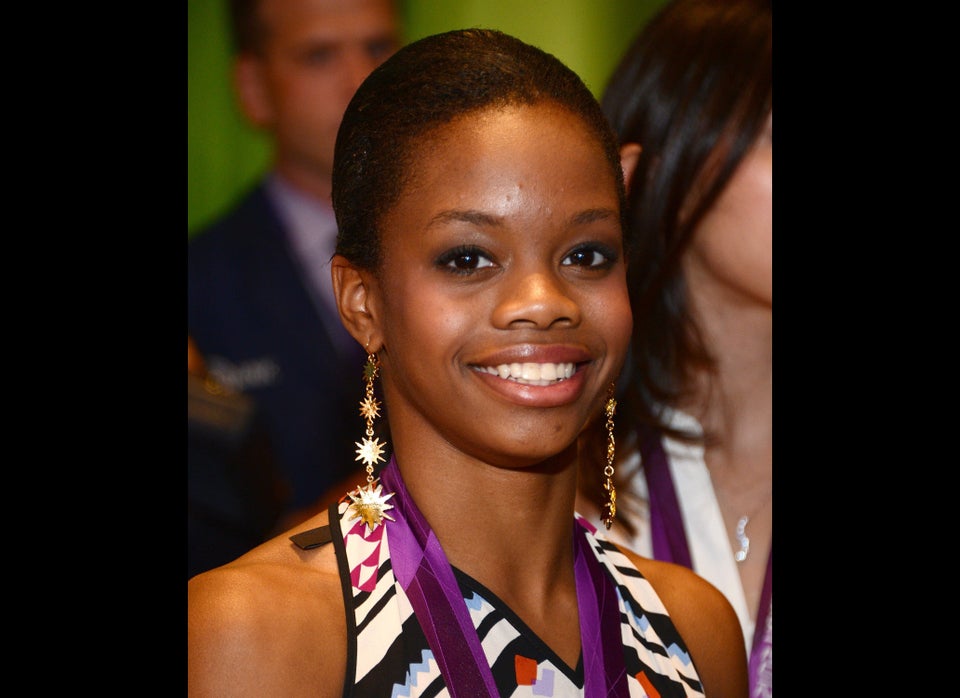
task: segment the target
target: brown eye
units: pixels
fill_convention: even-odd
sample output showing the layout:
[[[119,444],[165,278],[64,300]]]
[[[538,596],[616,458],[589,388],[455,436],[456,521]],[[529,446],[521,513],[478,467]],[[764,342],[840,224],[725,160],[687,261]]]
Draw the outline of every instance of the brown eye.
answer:
[[[577,266],[589,268],[609,268],[617,258],[616,252],[603,245],[585,245],[575,249],[563,259],[562,264],[565,266]]]
[[[459,247],[448,251],[438,257],[435,264],[456,273],[469,273],[479,269],[493,266],[493,262],[478,248],[468,247]]]

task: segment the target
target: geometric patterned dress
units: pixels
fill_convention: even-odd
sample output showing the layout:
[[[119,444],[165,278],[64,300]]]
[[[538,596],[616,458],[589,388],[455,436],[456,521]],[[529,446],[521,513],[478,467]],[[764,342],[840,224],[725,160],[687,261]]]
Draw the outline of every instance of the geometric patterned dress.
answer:
[[[347,612],[348,638],[348,663],[344,696],[385,698],[449,696],[441,671],[406,594],[394,576],[390,558],[388,521],[371,531],[360,518],[350,519],[350,499],[346,496],[330,510],[331,525],[295,536],[302,540],[313,538],[312,548],[332,539],[336,553]],[[630,698],[663,698],[703,696],[700,680],[685,646],[655,591],[629,560],[611,543],[598,535],[593,525],[577,516],[578,528],[616,587],[624,661]],[[501,697],[518,698],[584,696],[583,656],[576,667],[567,666],[495,594],[457,568],[453,571]]]

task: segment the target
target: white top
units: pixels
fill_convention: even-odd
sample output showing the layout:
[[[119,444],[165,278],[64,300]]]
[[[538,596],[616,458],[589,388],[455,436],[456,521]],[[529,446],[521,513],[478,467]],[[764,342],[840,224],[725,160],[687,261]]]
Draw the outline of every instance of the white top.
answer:
[[[694,571],[709,581],[727,597],[740,620],[748,656],[752,645],[755,623],[750,617],[733,550],[730,544],[704,456],[703,445],[691,445],[665,437],[663,444],[680,507]],[[653,558],[647,483],[642,471],[637,466],[640,455],[636,452],[623,466],[635,473],[631,493],[617,493],[618,499],[639,497],[641,501],[631,501],[631,505],[638,504],[639,519],[630,519],[637,531],[634,537],[627,536],[623,528],[614,526],[605,536],[615,542],[626,546],[645,557]],[[703,431],[696,419],[684,413],[670,411],[670,423],[674,426]],[[617,517],[626,516],[626,508],[617,507]]]

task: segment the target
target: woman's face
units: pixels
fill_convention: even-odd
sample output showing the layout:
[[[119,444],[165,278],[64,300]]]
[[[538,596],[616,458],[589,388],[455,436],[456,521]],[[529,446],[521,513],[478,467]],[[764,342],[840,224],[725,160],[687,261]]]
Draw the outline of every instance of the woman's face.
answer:
[[[702,297],[708,296],[741,304],[757,305],[772,308],[772,111],[764,131],[742,161],[724,190],[698,226],[684,260],[684,268],[688,286]]]
[[[382,264],[374,290],[380,333],[383,382],[395,444],[404,439],[454,449],[509,468],[531,464],[568,447],[598,410],[624,359],[632,324],[626,284],[616,182],[601,147],[577,117],[555,106],[542,104],[483,110],[438,128],[418,151],[401,200],[385,217],[382,228]]]

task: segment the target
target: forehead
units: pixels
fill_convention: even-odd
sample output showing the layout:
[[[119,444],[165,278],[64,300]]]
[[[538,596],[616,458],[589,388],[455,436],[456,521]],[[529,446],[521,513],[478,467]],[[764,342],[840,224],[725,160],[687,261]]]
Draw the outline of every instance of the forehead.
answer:
[[[597,137],[580,117],[552,102],[531,105],[514,105],[485,109],[466,114],[429,132],[422,142],[415,143],[407,160],[404,193],[385,222],[402,217],[407,230],[423,224],[445,211],[456,210],[480,211],[495,217],[532,224],[550,220],[560,221],[582,210],[601,208],[620,211],[615,174]]]
[[[398,30],[398,19],[394,3],[389,0],[261,0],[259,13],[267,27],[269,35],[281,34],[286,37],[295,37],[333,40],[351,38],[362,38],[394,33]]]
[[[547,165],[552,162],[563,164],[562,170],[568,177],[579,165],[595,170],[609,167],[603,147],[596,136],[581,117],[552,102],[488,107],[465,114],[428,132],[421,143],[412,143],[412,157],[408,159],[408,181],[420,178],[444,178],[456,173],[464,176],[481,175],[486,179],[501,171],[507,178],[524,172],[527,178],[537,182],[552,175]],[[583,178],[575,177],[570,180],[571,184]]]

